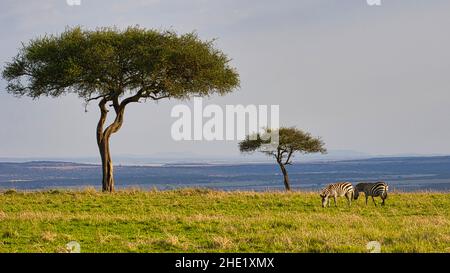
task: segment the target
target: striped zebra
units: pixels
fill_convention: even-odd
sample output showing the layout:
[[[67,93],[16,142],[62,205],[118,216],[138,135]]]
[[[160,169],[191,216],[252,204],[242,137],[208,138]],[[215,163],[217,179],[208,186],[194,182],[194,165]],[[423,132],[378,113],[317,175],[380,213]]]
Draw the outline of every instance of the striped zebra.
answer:
[[[341,182],[339,183],[331,184],[326,187],[321,191],[320,195],[322,199],[322,207],[325,207],[330,205],[330,198],[333,197],[335,206],[337,207],[337,197],[341,197],[344,196],[347,198],[349,206],[351,205],[351,201],[354,197],[354,189],[351,183],[347,182]]]
[[[366,201],[366,206],[368,201],[369,196],[371,196],[374,204],[377,205],[375,201],[374,197],[380,196],[382,200],[381,206],[385,204],[385,199],[387,199],[388,185],[384,182],[377,182],[373,183],[360,183],[355,186],[355,191],[354,200],[358,199],[359,195],[360,192],[364,192]]]

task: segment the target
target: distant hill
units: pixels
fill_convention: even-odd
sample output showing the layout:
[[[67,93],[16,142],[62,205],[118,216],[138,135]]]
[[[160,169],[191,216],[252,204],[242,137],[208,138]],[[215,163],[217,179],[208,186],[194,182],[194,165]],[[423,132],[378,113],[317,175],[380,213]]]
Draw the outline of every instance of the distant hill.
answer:
[[[450,191],[450,156],[436,156],[432,157],[394,157],[336,160],[297,162],[288,168],[293,189],[316,190],[331,182],[340,181],[350,181],[350,182],[383,180],[389,182],[391,190],[412,191],[422,191],[426,190],[443,191]],[[168,189],[188,187],[198,187],[225,190],[258,190],[256,191],[282,189],[279,167],[271,160],[258,162],[238,161],[208,161],[198,162],[144,163],[140,163],[132,165],[116,165],[116,185],[120,188],[127,188],[131,187]],[[72,188],[99,187],[101,179],[101,167],[97,164],[91,164],[43,160],[45,161],[15,162],[0,162],[0,189],[12,189],[35,190],[61,188]]]

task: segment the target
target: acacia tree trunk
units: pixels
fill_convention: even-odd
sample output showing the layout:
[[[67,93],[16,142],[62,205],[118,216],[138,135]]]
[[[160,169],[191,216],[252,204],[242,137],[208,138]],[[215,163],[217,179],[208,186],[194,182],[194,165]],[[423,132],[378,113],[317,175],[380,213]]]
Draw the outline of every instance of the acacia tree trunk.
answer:
[[[290,191],[291,190],[289,180],[288,174],[284,164],[282,162],[278,162],[278,163],[283,174],[284,179],[284,183],[286,191]]]
[[[104,137],[102,141],[99,145],[99,149],[101,157],[102,165],[102,191],[109,192],[113,192],[114,190],[113,165],[109,147],[109,137]]]
[[[115,107],[116,117],[114,121],[104,130],[104,125],[106,120],[108,111],[106,107],[107,99],[102,99],[99,103],[101,114],[97,127],[97,142],[101,158],[102,166],[102,191],[107,192],[114,192],[114,183],[113,168],[113,164],[110,151],[109,143],[111,135],[116,132],[121,128],[123,121],[123,116],[125,108],[120,106]]]

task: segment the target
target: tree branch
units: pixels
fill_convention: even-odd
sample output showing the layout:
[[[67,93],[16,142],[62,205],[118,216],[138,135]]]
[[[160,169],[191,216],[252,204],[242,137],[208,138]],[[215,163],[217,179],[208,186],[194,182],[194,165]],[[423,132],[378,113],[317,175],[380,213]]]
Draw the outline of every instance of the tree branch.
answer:
[[[105,95],[100,95],[96,97],[92,97],[86,100],[86,102],[88,102],[102,98],[105,98],[107,96]]]
[[[150,96],[145,96],[152,99],[156,101],[162,99],[171,97],[169,95],[159,96],[161,97],[156,97],[149,95]]]
[[[103,139],[103,131],[104,123],[105,123],[108,111],[106,107],[107,100],[108,99],[104,98],[99,102],[99,106],[101,114],[97,127],[97,142],[99,146]]]
[[[118,114],[120,110],[120,106],[118,96],[114,96],[112,100],[114,109],[116,113],[117,114]]]
[[[137,102],[142,98],[149,98],[153,100],[157,101],[161,99],[168,98],[171,96],[169,95],[165,95],[157,97],[157,96],[152,95],[148,94],[149,95],[144,95],[144,89],[140,89],[136,94],[123,100],[120,104],[120,108],[123,108],[128,104],[132,102]]]
[[[278,163],[281,163],[282,153],[281,154],[281,150],[279,147],[277,150],[276,159]]]
[[[290,165],[291,164],[290,159],[294,151],[292,148],[289,152],[288,156],[284,164],[286,165]]]

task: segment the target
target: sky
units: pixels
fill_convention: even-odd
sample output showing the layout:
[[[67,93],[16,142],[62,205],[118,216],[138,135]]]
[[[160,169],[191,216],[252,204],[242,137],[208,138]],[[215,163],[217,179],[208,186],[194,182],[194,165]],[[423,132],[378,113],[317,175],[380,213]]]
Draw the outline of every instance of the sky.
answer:
[[[329,150],[355,151],[369,155],[450,154],[450,36],[448,32],[450,25],[450,0],[382,0],[380,6],[369,6],[365,0],[283,0],[279,1],[257,0],[81,0],[81,5],[68,5],[66,0],[47,0],[31,1],[1,0],[0,5],[0,62],[2,66],[14,56],[22,43],[47,33],[60,33],[67,27],[78,25],[88,29],[105,26],[116,26],[120,28],[137,25],[147,28],[168,29],[181,33],[196,31],[203,40],[216,39],[215,45],[229,56],[240,75],[241,85],[239,89],[223,97],[213,96],[205,100],[204,104],[280,105],[280,124],[287,126],[296,126],[322,138]],[[55,99],[43,98],[34,101],[26,97],[16,98],[5,92],[5,81],[0,79],[0,157],[66,157],[97,156],[95,129],[99,114],[95,104],[89,105],[85,113],[83,101],[71,95]],[[194,154],[200,156],[230,156],[239,154],[236,141],[174,141],[171,137],[171,126],[177,120],[170,116],[171,109],[178,104],[191,102],[171,100],[130,105],[127,109],[123,128],[111,138],[112,155],[161,155]]]

